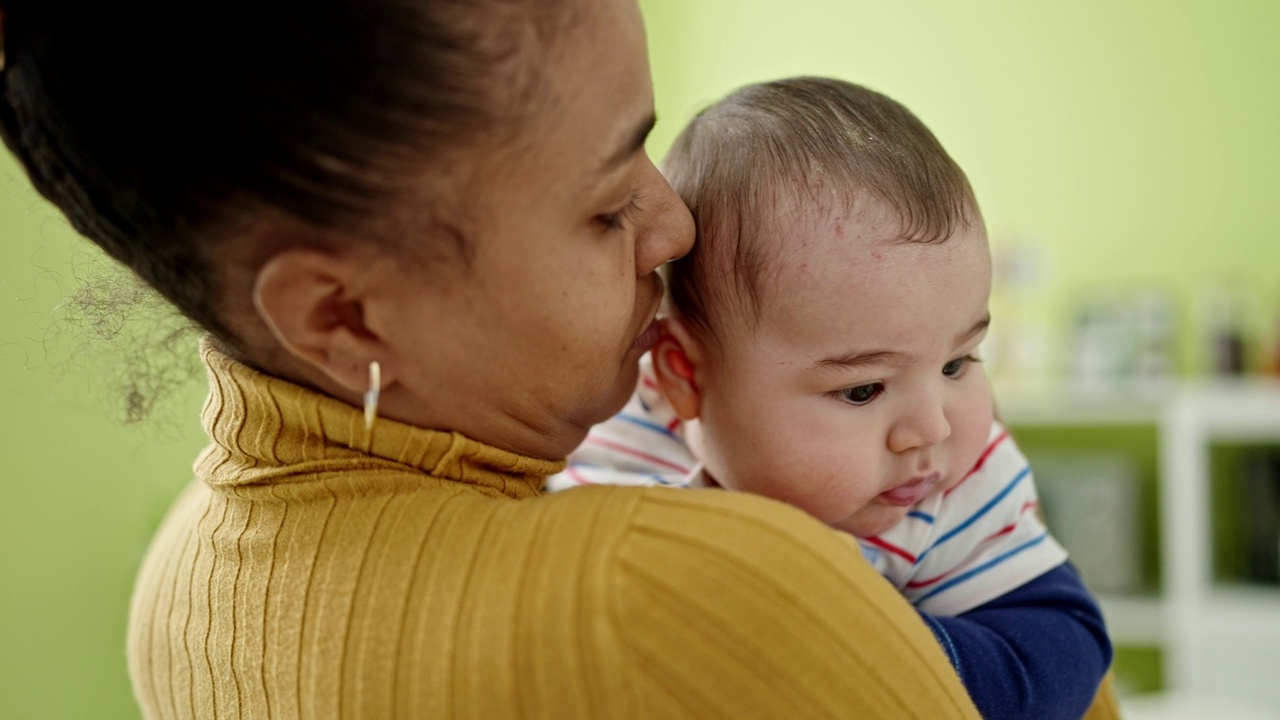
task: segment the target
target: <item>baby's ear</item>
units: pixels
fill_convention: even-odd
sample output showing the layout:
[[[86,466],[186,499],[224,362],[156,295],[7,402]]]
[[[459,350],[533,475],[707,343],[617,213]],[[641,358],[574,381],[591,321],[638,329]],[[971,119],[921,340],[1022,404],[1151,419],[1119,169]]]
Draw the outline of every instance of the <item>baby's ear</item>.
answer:
[[[669,317],[662,320],[664,333],[651,351],[656,378],[661,391],[671,405],[677,416],[686,421],[698,418],[700,413],[702,365],[705,356],[702,347],[678,317]]]

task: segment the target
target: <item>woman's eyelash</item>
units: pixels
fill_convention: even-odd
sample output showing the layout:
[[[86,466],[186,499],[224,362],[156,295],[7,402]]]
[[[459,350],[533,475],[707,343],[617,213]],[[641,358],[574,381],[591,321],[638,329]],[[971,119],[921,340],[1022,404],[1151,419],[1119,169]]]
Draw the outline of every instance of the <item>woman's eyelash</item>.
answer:
[[[626,227],[629,221],[640,208],[640,202],[641,198],[639,192],[633,192],[626,204],[619,210],[609,213],[598,215],[594,220],[607,230],[618,230]]]

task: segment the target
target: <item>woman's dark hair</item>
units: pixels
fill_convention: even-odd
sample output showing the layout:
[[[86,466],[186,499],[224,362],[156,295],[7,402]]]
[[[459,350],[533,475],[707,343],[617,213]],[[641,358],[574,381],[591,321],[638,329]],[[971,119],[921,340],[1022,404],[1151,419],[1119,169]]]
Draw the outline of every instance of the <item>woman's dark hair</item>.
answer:
[[[550,27],[548,3],[539,0],[229,0],[218,3],[156,3],[133,0],[1,0],[4,69],[0,72],[0,133],[25,168],[37,190],[61,209],[76,229],[128,267],[193,320],[225,341],[234,341],[216,313],[216,276],[209,264],[209,239],[233,232],[247,211],[270,210],[327,227],[354,228],[400,190],[408,174],[472,135],[494,128],[528,91],[532,73],[526,52]]]

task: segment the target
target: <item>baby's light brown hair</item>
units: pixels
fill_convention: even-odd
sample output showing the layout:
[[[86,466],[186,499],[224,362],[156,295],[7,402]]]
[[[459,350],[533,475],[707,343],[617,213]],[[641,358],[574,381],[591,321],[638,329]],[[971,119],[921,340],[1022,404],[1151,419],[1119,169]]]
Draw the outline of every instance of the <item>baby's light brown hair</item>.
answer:
[[[789,219],[779,216],[784,208],[797,207],[825,212],[863,200],[879,200],[897,213],[902,242],[939,243],[950,237],[961,224],[982,222],[967,177],[924,124],[902,105],[879,93],[846,81],[815,77],[800,77],[746,86],[699,113],[681,133],[664,162],[664,174],[694,214],[698,239],[691,252],[667,267],[671,303],[692,331],[714,347],[717,343],[716,326],[731,317],[751,323],[760,316],[766,280],[787,248],[769,240],[781,234]]]

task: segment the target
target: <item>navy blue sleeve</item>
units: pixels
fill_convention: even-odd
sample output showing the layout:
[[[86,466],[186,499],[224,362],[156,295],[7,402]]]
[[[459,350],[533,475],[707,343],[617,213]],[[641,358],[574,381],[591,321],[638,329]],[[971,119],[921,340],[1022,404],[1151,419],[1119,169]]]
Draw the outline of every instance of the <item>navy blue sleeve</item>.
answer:
[[[1100,611],[1073,568],[1065,563],[1013,591],[958,616],[942,617],[921,613],[950,658],[984,720],[1079,720],[1087,711],[1112,660],[1112,649]]]

